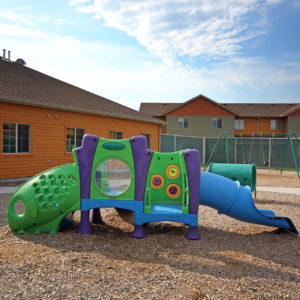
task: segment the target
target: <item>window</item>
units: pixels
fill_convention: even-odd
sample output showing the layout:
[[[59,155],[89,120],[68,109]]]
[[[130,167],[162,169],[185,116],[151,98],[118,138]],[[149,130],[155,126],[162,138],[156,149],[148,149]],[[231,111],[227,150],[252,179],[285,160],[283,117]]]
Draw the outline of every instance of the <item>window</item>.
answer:
[[[212,128],[222,128],[222,119],[212,119]]]
[[[274,130],[279,130],[281,126],[281,121],[279,120],[271,120],[271,129]]]
[[[122,139],[123,137],[123,132],[115,131],[110,131],[110,138],[113,139]]]
[[[85,130],[80,128],[72,128],[68,127],[67,129],[66,138],[66,152],[72,152],[72,146],[79,147],[81,146],[83,135],[84,137]]]
[[[149,149],[150,147],[150,141],[151,135],[146,133],[142,133],[141,135],[145,136],[147,141],[148,147]]]
[[[188,119],[186,118],[178,118],[178,128],[188,128]]]
[[[2,152],[5,153],[29,153],[30,151],[30,124],[22,124],[16,123],[4,122],[2,125]]]
[[[234,128],[237,129],[244,129],[244,120],[235,120],[234,123]]]

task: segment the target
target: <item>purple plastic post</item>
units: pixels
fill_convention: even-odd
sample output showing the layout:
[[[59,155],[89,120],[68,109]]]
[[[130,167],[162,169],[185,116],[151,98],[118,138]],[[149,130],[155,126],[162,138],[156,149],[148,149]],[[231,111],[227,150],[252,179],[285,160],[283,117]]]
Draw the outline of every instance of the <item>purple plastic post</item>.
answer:
[[[201,239],[201,238],[198,232],[197,227],[198,226],[190,226],[189,229],[188,233],[184,236],[188,239],[193,240]]]
[[[145,189],[147,174],[149,166],[153,153],[153,151],[147,149],[147,141],[145,136],[139,136],[130,138],[134,162],[135,176],[135,200],[140,201],[144,201]]]
[[[99,138],[97,136],[86,134],[83,138],[81,147],[75,149],[78,161],[79,170],[80,176],[80,199],[90,199],[90,190],[91,174],[94,157],[95,152]],[[89,211],[85,212],[86,211],[81,211],[81,219],[80,224],[79,233],[84,234],[91,234],[92,232],[90,227],[89,216]]]
[[[146,235],[143,228],[143,225],[135,225],[134,230],[131,234],[132,237],[137,238],[144,238]]]
[[[78,232],[80,234],[92,234],[92,230],[91,229],[89,217],[90,216],[90,212],[89,210],[87,211],[81,211],[81,215],[80,226]]]
[[[94,209],[93,210],[92,219],[92,223],[97,224],[102,224],[103,222],[100,211],[100,208],[96,208]]]
[[[200,154],[198,150],[194,149],[190,150],[188,150],[184,151],[184,156],[186,164],[188,176],[189,186],[189,213],[192,214],[198,214],[199,199],[200,183],[200,174],[201,170],[200,166]]]

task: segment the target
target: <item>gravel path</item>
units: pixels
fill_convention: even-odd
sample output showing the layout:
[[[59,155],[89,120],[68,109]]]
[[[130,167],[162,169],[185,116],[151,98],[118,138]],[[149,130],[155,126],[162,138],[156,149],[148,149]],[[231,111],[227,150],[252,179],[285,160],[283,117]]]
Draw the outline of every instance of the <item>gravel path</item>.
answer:
[[[199,210],[199,230],[202,240],[191,241],[184,238],[187,227],[177,223],[156,223],[145,226],[147,237],[139,240],[131,238],[133,214],[123,212],[118,214],[115,209],[103,209],[105,224],[93,225],[93,235],[78,235],[79,213],[75,214],[75,224],[55,235],[45,234],[38,235],[28,234],[22,235],[11,232],[7,224],[5,212],[11,194],[0,194],[0,299],[223,299],[300,299],[300,238],[288,233],[277,234],[275,228],[239,222],[224,215],[218,215],[216,211],[210,208],[201,206]],[[260,191],[255,200],[257,207],[275,210],[276,214],[290,217],[300,230],[300,195]],[[258,172],[258,183],[265,186],[299,187],[300,180],[290,174],[281,176],[271,173]]]

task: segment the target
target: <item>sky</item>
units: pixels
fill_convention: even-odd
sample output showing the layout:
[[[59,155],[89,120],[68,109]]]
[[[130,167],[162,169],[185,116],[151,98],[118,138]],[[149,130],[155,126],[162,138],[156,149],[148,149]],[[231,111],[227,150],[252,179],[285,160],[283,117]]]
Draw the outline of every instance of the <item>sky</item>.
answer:
[[[22,58],[29,67],[122,104],[138,110],[141,102],[184,102],[200,94],[220,103],[232,102],[245,103],[300,103],[300,0],[129,0],[0,0],[0,55],[3,55],[2,49],[11,50],[11,60]]]

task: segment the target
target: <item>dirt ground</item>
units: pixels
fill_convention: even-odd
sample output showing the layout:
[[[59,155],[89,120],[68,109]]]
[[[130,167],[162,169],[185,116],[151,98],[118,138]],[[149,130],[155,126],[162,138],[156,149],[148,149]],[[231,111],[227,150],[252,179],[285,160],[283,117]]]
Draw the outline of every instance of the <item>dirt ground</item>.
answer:
[[[273,227],[244,223],[230,218],[224,215],[218,215],[215,210],[204,206],[199,206],[199,224],[200,240],[192,241],[183,238],[188,226],[175,223],[156,223],[145,226],[147,237],[143,239],[132,239],[129,234],[133,230],[131,213],[118,213],[113,209],[104,209],[104,224],[92,226],[94,235],[80,235],[76,233],[79,225],[79,213],[76,213],[75,223],[56,235],[44,234],[39,235],[29,234],[17,234],[10,231],[6,219],[6,209],[11,194],[0,194],[0,299],[7,299],[300,299],[300,237],[287,232],[279,234]],[[271,209],[278,215],[290,217],[300,230],[300,196],[269,192],[258,192],[255,201],[256,207]],[[295,173],[284,172],[281,176],[278,172],[272,171],[258,170],[257,185],[264,186],[300,187],[300,181]]]

